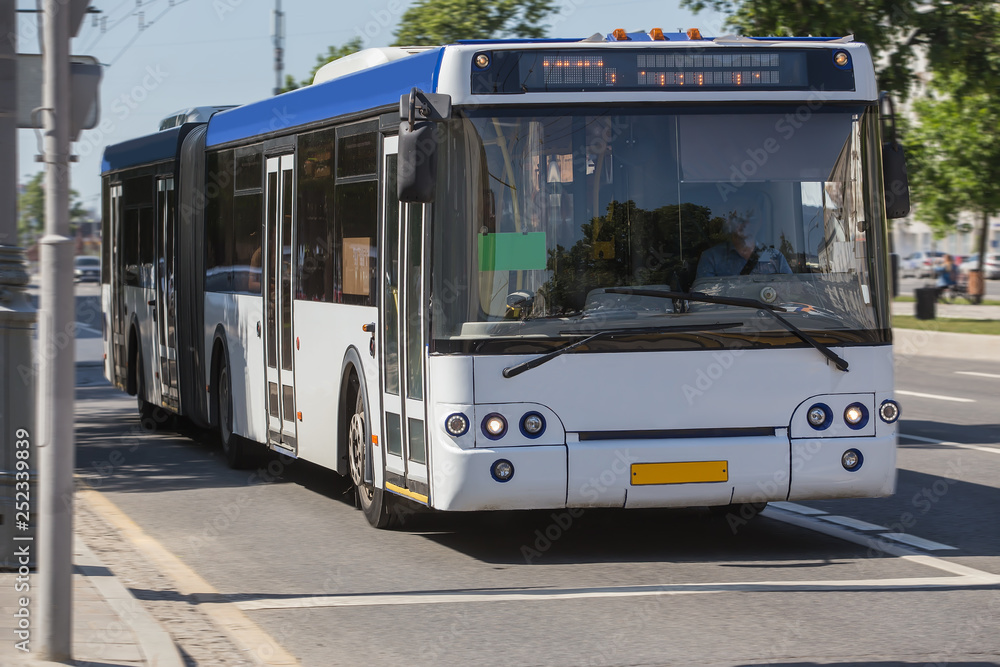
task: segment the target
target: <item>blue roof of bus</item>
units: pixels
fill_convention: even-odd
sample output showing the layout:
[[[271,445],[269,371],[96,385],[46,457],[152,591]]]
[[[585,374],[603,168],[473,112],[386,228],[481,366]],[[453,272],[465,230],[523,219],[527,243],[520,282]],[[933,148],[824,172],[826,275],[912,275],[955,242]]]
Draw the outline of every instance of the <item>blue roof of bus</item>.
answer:
[[[209,122],[206,143],[209,147],[298,126],[354,112],[398,103],[401,96],[408,93],[415,86],[427,92],[435,92],[440,64],[444,49],[440,47],[318,84],[309,86],[261,101],[218,113]]]
[[[102,159],[102,173],[108,173],[131,167],[163,161],[176,158],[179,153],[181,143],[189,131],[198,125],[195,123],[187,123],[182,125],[152,134],[130,140],[106,147]]]

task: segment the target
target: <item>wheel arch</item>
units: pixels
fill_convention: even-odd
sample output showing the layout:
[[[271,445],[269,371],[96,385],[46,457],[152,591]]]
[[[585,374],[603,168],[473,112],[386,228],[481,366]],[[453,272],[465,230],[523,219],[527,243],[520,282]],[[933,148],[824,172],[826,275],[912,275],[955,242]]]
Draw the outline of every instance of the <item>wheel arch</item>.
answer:
[[[212,351],[210,365],[210,371],[208,380],[209,388],[209,398],[208,413],[210,426],[214,427],[218,425],[218,375],[222,361],[225,360],[227,368],[232,368],[229,358],[228,340],[225,329],[222,324],[218,324],[213,335]]]
[[[361,356],[356,347],[352,346],[346,351],[343,361],[340,376],[338,427],[336,442],[336,457],[337,465],[336,472],[341,475],[350,475],[347,436],[350,416],[353,412],[357,392],[361,393],[366,413],[370,416],[366,423],[366,433],[367,461],[373,466],[372,429],[371,420],[375,418],[369,399],[369,395]],[[356,389],[351,385],[350,378],[352,374],[357,378],[358,384]],[[374,470],[367,470],[366,475],[374,476]]]

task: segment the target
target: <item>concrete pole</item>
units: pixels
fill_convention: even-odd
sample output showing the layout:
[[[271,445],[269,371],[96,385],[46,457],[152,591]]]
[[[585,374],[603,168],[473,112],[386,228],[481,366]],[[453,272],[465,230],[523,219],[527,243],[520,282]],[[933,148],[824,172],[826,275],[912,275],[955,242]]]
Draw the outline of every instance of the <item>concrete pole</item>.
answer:
[[[274,95],[278,95],[283,87],[284,83],[282,79],[283,75],[283,62],[284,22],[284,14],[281,9],[281,0],[275,0],[275,6],[273,22],[274,37],[274,56],[275,82]]]
[[[40,242],[41,262],[40,322],[38,344],[39,381],[37,434],[40,451],[39,602],[40,658],[67,663],[72,657],[72,572],[74,439],[73,426],[74,402],[74,341],[73,242],[69,235],[69,177],[70,123],[69,10],[64,0],[44,0],[43,105],[45,109],[46,231]]]
[[[17,45],[16,0],[0,0],[0,246],[17,246],[17,187],[18,177],[17,126]]]

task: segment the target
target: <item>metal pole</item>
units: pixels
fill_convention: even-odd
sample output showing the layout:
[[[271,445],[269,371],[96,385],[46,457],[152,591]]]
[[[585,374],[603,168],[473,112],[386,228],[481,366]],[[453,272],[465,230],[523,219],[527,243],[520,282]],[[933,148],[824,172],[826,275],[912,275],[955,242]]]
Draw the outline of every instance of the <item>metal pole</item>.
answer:
[[[16,0],[0,0],[0,246],[17,246],[17,180],[18,164],[17,141],[17,46]]]
[[[69,10],[64,0],[44,0],[43,104],[45,108],[46,232],[41,241],[41,263],[40,322],[38,344],[39,379],[37,436],[40,453],[39,604],[40,653],[43,659],[68,662],[72,652],[72,560],[74,435],[73,430],[74,396],[74,344],[73,243],[69,235],[69,122],[71,105],[69,81]]]
[[[278,95],[283,87],[283,48],[284,26],[284,15],[281,9],[281,0],[275,0],[274,21],[274,40],[275,82],[274,95]]]

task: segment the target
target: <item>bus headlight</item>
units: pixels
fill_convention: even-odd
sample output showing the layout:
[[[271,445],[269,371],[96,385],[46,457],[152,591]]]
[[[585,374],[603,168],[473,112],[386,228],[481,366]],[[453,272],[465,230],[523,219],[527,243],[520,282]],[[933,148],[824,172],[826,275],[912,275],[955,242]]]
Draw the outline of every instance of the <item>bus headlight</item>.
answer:
[[[455,413],[450,415],[446,418],[445,427],[447,432],[453,436],[458,437],[467,434],[469,427],[469,420],[463,413]]]
[[[823,430],[830,426],[832,419],[832,414],[827,405],[819,403],[811,407],[807,413],[807,420],[812,427],[817,430]]]
[[[886,423],[891,424],[897,421],[900,415],[900,405],[893,400],[887,399],[881,404],[879,412],[881,419]]]
[[[491,467],[491,475],[495,481],[502,483],[509,481],[512,479],[514,472],[513,464],[508,460],[504,459],[496,460]]]
[[[525,414],[521,421],[521,430],[524,435],[529,438],[537,438],[545,431],[545,421],[542,415],[537,412],[530,412]]]
[[[853,472],[859,469],[863,463],[863,455],[858,449],[848,449],[842,456],[842,464],[845,469],[850,472]]]
[[[864,405],[860,403],[853,403],[845,409],[844,416],[845,421],[850,428],[857,430],[862,428],[867,424],[868,418],[868,412]]]
[[[482,423],[482,432],[487,437],[495,440],[504,436],[507,430],[507,422],[505,418],[498,413],[491,413],[485,417]]]

